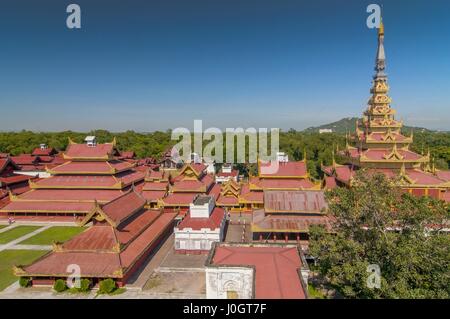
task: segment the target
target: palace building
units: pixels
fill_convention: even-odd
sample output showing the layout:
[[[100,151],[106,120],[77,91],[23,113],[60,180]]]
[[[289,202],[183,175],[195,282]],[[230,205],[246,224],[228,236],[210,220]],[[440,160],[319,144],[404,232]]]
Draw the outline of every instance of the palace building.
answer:
[[[304,299],[308,298],[307,289],[309,270],[307,263],[297,245],[283,244],[248,244],[226,243],[215,243],[212,248],[205,264],[206,268],[206,295],[208,299]]]
[[[23,154],[16,156],[12,156],[11,159],[18,167],[17,174],[26,175],[33,177],[45,178],[50,176],[46,170],[46,168],[52,168],[59,165],[63,164],[65,161],[62,156],[54,148],[48,147],[46,143],[42,143],[38,148],[35,148],[31,154]]]
[[[21,194],[29,190],[28,180],[33,177],[22,175],[17,174],[14,172],[20,169],[11,159],[6,153],[4,157],[0,157],[0,208],[8,204],[10,197]]]
[[[141,266],[146,259],[150,255],[157,249],[159,244],[172,232],[176,213],[163,212],[162,210],[151,210],[145,208],[146,200],[134,190],[130,190],[104,205],[94,201],[94,208],[79,222],[79,226],[85,226],[88,222],[93,224],[88,229],[64,243],[53,243],[53,250],[29,265],[20,265],[13,268],[16,276],[31,278],[32,285],[53,285],[56,279],[65,279],[72,274],[71,266],[75,264],[79,266],[81,278],[88,278],[95,287],[101,279],[113,278],[119,286],[125,285]]]
[[[327,210],[328,206],[325,200],[324,192],[321,190],[285,191],[287,190],[268,190],[264,192],[264,208],[253,211],[251,229],[253,236],[253,240],[263,242],[290,242],[294,241],[298,244],[301,244],[303,249],[307,249],[309,229],[311,225],[321,225],[331,232],[330,216],[327,216]]]
[[[214,242],[219,242],[223,241],[225,233],[226,218],[225,209],[216,206],[214,197],[203,195],[197,195],[190,205],[188,213],[178,225],[174,228],[175,246],[176,253],[208,253]]]
[[[382,22],[378,31],[378,47],[376,56],[375,71],[371,93],[367,108],[363,115],[363,120],[356,123],[356,133],[352,136],[347,136],[347,144],[345,149],[339,153],[345,160],[344,165],[337,164],[334,159],[331,166],[323,166],[322,170],[326,174],[325,183],[325,188],[333,188],[337,186],[350,186],[355,172],[360,169],[367,169],[369,173],[382,173],[391,178],[398,178],[401,187],[406,191],[418,196],[428,196],[439,199],[450,201],[450,172],[440,171],[435,168],[430,152],[426,154],[419,154],[411,150],[410,146],[413,141],[413,132],[406,136],[402,132],[403,123],[396,119],[396,110],[391,107],[391,99],[388,94],[389,90],[388,79],[385,72],[386,64],[384,45],[384,26]],[[353,143],[353,146],[348,143],[350,139]]]
[[[171,208],[186,212],[188,211],[190,205],[198,194],[208,195],[215,184],[213,175],[207,173],[207,166],[202,163],[186,163],[179,172],[177,176],[173,177],[169,186],[168,195],[158,200],[158,207]]]
[[[78,144],[71,141],[63,155],[64,163],[55,167],[45,169],[51,176],[35,181],[29,180],[30,191],[17,196],[10,193],[10,203],[0,210],[1,214],[18,217],[23,216],[43,220],[55,219],[62,220],[77,220],[90,213],[95,208],[96,202],[104,204],[122,195],[135,185],[143,183],[146,173],[134,169],[134,164],[115,159],[118,154],[115,141],[103,144],[97,144],[95,137],[89,137],[84,144]]]
[[[288,156],[281,152],[277,153],[277,166],[269,162],[265,163],[258,161],[258,176],[250,176],[248,185],[244,185],[241,191],[240,202],[244,209],[250,210],[264,208],[264,192],[271,190],[285,191],[308,190],[321,190],[321,183],[312,180],[307,170],[307,164],[306,153],[302,161],[289,161]]]

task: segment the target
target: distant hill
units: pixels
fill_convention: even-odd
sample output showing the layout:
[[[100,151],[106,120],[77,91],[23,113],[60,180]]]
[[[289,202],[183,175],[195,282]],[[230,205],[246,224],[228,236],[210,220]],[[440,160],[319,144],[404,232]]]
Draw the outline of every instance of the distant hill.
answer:
[[[348,118],[344,118],[338,121],[327,124],[321,125],[319,126],[306,128],[303,132],[310,133],[317,133],[321,130],[332,130],[333,133],[344,134],[347,132],[354,132],[356,128],[355,125],[357,119],[360,119],[356,117],[350,117]],[[431,130],[425,128],[419,127],[404,126],[402,131],[410,132],[411,130],[416,131],[426,131],[431,132]]]

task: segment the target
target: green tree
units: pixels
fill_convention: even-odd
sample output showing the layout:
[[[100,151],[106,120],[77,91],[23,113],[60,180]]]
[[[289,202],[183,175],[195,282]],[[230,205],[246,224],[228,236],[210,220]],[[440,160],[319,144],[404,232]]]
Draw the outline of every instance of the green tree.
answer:
[[[339,188],[328,193],[329,212],[334,221],[333,226],[334,232],[330,233],[319,227],[313,227],[311,231],[310,252],[316,258],[319,272],[339,293],[348,298],[450,298],[450,237],[436,229],[431,232],[429,226],[443,225],[449,217],[449,211],[443,202],[428,198],[414,197],[393,186],[392,182],[380,174],[370,175],[363,171],[356,175],[352,188]],[[367,272],[370,264],[378,265],[381,272],[381,285],[379,289],[367,287],[367,279],[373,273]]]

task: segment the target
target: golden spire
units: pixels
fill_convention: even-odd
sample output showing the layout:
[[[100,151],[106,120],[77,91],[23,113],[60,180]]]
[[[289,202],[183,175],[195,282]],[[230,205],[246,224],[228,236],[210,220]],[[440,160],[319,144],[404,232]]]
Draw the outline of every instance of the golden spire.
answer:
[[[382,19],[382,17],[380,17],[380,23],[378,33],[380,35],[384,35],[384,25]]]

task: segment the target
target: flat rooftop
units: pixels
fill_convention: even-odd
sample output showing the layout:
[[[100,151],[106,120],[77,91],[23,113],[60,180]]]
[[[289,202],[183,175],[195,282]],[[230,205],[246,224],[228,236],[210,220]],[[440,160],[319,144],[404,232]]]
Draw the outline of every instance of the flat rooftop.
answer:
[[[212,197],[210,196],[199,196],[195,198],[193,202],[194,205],[203,205],[209,203]]]

